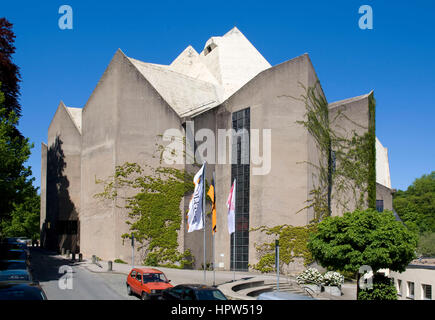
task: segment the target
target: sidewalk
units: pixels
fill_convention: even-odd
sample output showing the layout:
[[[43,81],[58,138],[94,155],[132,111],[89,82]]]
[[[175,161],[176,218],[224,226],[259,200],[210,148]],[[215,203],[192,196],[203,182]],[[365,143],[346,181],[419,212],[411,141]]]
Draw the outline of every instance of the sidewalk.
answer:
[[[164,272],[167,278],[171,280],[171,284],[176,285],[184,283],[213,285],[213,271],[206,271],[206,281],[204,281],[204,271],[200,270],[178,269],[174,268],[156,267],[139,265],[135,265],[136,268],[155,268]],[[108,261],[98,261],[97,264],[93,264],[91,260],[84,260],[78,264],[93,272],[104,272],[119,273],[128,275],[132,268],[131,264],[112,263],[112,271],[108,271]],[[235,273],[235,280],[240,280],[244,278],[260,277],[261,279],[270,280],[276,279],[276,276],[272,275],[262,275],[258,273],[248,272],[219,271],[215,271],[215,285],[220,285],[228,282],[233,281]]]

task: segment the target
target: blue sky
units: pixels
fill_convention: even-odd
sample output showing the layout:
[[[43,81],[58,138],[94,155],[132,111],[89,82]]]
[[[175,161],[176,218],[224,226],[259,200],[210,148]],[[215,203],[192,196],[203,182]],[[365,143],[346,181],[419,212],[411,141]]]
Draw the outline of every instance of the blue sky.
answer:
[[[335,1],[225,1],[75,1],[69,0],[47,1],[3,1],[0,5],[0,17],[5,17],[14,24],[17,51],[13,60],[21,69],[22,79],[21,102],[23,116],[20,121],[20,130],[36,144],[28,164],[32,167],[36,186],[40,185],[40,144],[46,140],[48,126],[60,101],[71,107],[83,107],[118,47],[128,56],[148,62],[168,64],[190,43],[199,53],[210,36],[221,36],[236,25],[271,64],[275,65],[307,52],[310,56],[329,102],[367,93],[373,89],[377,103],[377,136],[389,150],[391,178],[393,188],[404,189],[416,178],[435,169],[435,18],[435,1],[355,1],[351,0]],[[58,9],[65,3],[73,8],[73,30],[60,30],[58,26]],[[358,8],[365,3],[373,7],[373,30],[361,30],[358,26],[359,17]]]

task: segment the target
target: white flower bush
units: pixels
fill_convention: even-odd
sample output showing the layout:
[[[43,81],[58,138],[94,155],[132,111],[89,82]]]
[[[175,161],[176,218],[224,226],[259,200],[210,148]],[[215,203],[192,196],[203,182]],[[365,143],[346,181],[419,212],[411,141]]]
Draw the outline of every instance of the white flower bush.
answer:
[[[322,275],[317,269],[313,268],[309,268],[304,271],[296,277],[298,284],[316,284],[318,285],[322,284],[323,280],[323,276]]]
[[[327,286],[341,286],[344,282],[344,276],[337,272],[331,271],[327,271],[323,276],[323,280],[322,285]]]

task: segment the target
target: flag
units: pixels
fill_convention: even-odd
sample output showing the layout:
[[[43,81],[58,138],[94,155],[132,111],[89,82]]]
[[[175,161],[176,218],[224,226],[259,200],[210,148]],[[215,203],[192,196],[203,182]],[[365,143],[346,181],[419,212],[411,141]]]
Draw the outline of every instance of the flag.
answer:
[[[235,230],[235,213],[236,207],[235,203],[236,197],[236,179],[234,179],[233,185],[232,185],[229,196],[227,201],[228,213],[228,230],[229,234],[231,234],[236,231]]]
[[[187,215],[188,219],[188,232],[192,232],[196,230],[204,229],[204,222],[203,217],[204,213],[203,202],[204,193],[205,189],[204,185],[204,181],[205,161],[203,165],[194,177],[193,181],[195,186],[193,194],[189,204],[189,210]]]
[[[207,194],[211,200],[212,204],[212,230],[213,234],[216,233],[217,229],[216,228],[216,198],[215,189],[214,172],[213,174],[212,181]]]

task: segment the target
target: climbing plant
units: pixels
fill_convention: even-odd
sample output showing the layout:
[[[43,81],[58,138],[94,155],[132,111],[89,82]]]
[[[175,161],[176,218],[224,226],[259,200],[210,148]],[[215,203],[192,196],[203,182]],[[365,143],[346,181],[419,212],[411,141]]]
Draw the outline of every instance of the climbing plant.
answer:
[[[352,206],[357,210],[376,207],[376,178],[375,163],[376,159],[375,138],[375,100],[372,93],[368,96],[368,112],[369,116],[368,125],[359,124],[352,120],[344,112],[339,111],[332,117],[329,112],[329,105],[321,90],[319,80],[315,85],[308,88],[301,84],[301,86],[305,92],[298,98],[285,96],[303,102],[306,109],[304,119],[296,122],[304,127],[314,140],[318,151],[319,159],[318,163],[306,162],[313,167],[313,185],[305,206],[297,212],[311,208],[314,214],[310,224],[304,227],[294,227],[286,225],[280,225],[272,227],[261,227],[250,230],[263,232],[267,235],[274,235],[280,242],[280,265],[289,264],[296,257],[304,258],[304,264],[306,265],[314,261],[307,247],[309,235],[315,232],[317,223],[331,215],[332,200],[334,200],[339,211],[346,212]],[[260,260],[251,268],[264,272],[272,272],[275,268],[275,241],[255,245]],[[363,129],[364,134],[358,134],[354,129],[345,137],[337,131],[344,120],[351,122],[355,128]]]
[[[183,214],[180,210],[180,204],[183,197],[188,193],[193,191],[193,176],[184,170],[160,166],[156,168],[147,165],[143,167],[136,163],[127,162],[122,165],[116,166],[114,175],[105,180],[96,180],[96,183],[105,185],[103,192],[96,194],[95,198],[114,200],[125,199],[124,207],[128,209],[129,221],[127,221],[136,240],[141,244],[139,248],[144,250],[145,258],[144,265],[160,265],[173,266],[178,262],[182,265],[192,262],[193,258],[189,250],[178,252],[177,232],[180,228]],[[131,234],[123,234],[123,238],[129,238]],[[123,190],[122,194],[132,194],[128,196],[122,196],[120,190]]]
[[[319,155],[319,163],[307,163],[315,169],[313,175],[314,186],[309,192],[310,196],[307,200],[307,204],[303,209],[312,208],[314,212],[313,222],[321,221],[325,217],[330,216],[332,200],[334,199],[337,207],[343,212],[349,209],[351,203],[355,209],[376,208],[376,180],[375,163],[376,159],[375,138],[375,100],[372,93],[368,97],[368,109],[369,117],[368,126],[357,123],[348,117],[343,111],[338,111],[332,118],[329,113],[329,106],[323,94],[322,94],[318,80],[315,85],[307,88],[301,85],[305,91],[298,100],[304,103],[306,110],[304,119],[296,122],[306,128],[310,135],[314,139]],[[357,128],[362,128],[365,134],[358,134],[354,128],[346,137],[339,133],[337,129],[344,120],[351,122]]]
[[[259,260],[257,264],[250,266],[254,269],[264,273],[275,271],[275,239],[279,239],[280,252],[279,257],[281,271],[285,265],[289,265],[296,258],[303,258],[304,262],[304,266],[310,264],[313,260],[310,252],[307,247],[308,240],[311,233],[315,232],[316,228],[315,224],[311,224],[303,227],[296,227],[288,225],[283,225],[272,227],[261,226],[261,227],[251,229],[251,231],[261,231],[273,241],[260,244],[255,244],[255,248],[259,257]]]

